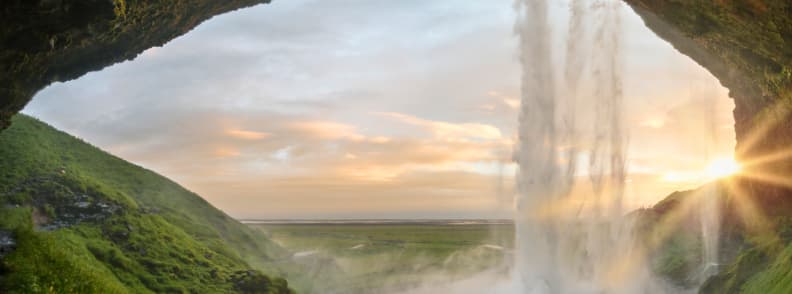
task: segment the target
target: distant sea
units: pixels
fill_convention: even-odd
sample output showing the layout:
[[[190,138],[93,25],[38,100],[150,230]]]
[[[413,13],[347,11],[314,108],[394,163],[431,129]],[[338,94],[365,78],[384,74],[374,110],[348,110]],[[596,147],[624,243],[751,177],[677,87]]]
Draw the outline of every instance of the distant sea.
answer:
[[[296,225],[512,225],[514,221],[507,219],[239,219],[239,221],[245,224],[260,224],[287,225],[291,224]]]

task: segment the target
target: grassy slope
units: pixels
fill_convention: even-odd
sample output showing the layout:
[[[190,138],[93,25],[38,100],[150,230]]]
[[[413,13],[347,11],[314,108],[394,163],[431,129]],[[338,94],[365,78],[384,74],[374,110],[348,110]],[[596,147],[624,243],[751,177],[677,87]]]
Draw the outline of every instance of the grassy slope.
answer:
[[[106,293],[139,292],[227,292],[259,282],[270,285],[270,291],[287,292],[284,280],[267,278],[258,274],[246,274],[251,267],[246,261],[261,269],[277,257],[268,254],[282,254],[279,248],[257,233],[224,214],[193,193],[157,174],[124,161],[30,117],[18,114],[13,120],[13,126],[0,134],[0,202],[4,204],[1,211],[0,230],[13,231],[19,247],[3,259],[0,289],[10,292],[102,292]],[[81,195],[87,195],[88,202],[105,204],[119,209],[97,219],[49,232],[35,230],[31,215],[36,214],[55,220],[76,212],[69,203]]]
[[[766,236],[750,236],[753,234],[745,234],[754,238],[748,242],[747,248],[739,252],[738,256],[731,262],[717,275],[705,282],[699,293],[776,293],[783,294],[792,293],[792,241],[788,238],[775,238],[766,238]]]
[[[736,200],[737,195],[721,193],[723,218],[720,235],[720,255],[722,266],[719,273],[703,283],[699,293],[792,293],[792,222],[788,216],[765,214],[763,229],[759,230],[753,225],[759,222],[754,219],[747,219],[741,214],[739,205],[747,205]],[[646,241],[657,245],[652,257],[653,267],[656,273],[681,286],[694,287],[700,283],[695,280],[696,275],[701,272],[701,238],[700,226],[696,217],[697,209],[694,203],[688,213],[678,214],[687,201],[695,202],[695,198],[700,190],[673,193],[653,207],[638,212],[642,220],[642,229]]]

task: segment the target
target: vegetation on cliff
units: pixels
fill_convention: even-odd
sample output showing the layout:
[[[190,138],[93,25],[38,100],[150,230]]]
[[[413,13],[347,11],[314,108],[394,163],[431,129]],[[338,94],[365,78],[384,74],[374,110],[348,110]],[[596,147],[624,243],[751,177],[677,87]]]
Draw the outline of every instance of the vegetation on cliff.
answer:
[[[30,117],[17,114],[12,127],[0,133],[0,216],[0,292],[15,293],[119,293],[178,292],[211,293],[235,292],[250,293],[291,293],[285,280],[266,276],[256,269],[267,270],[266,266],[285,252],[262,235],[227,216],[193,193],[157,174],[119,159]]]
[[[752,196],[741,191],[752,182],[737,177],[709,184],[696,190],[673,193],[652,207],[637,211],[635,215],[639,217],[639,231],[646,246],[650,249],[652,266],[655,272],[667,280],[683,288],[695,288],[700,286],[700,293],[792,293],[792,220],[789,214],[770,211],[752,200]],[[700,200],[704,197],[718,197],[721,212],[719,236],[719,259],[717,264],[704,265],[702,261],[702,238],[699,210]],[[714,276],[707,278],[707,270],[713,270]]]

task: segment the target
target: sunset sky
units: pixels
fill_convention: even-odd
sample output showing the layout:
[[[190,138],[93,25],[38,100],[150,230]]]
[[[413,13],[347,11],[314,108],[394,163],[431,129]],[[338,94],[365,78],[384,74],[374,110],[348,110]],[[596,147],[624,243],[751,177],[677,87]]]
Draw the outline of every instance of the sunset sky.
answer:
[[[216,17],[162,47],[149,49],[137,58],[65,83],[55,84],[39,92],[24,111],[120,157],[160,173],[187,187],[236,218],[509,218],[515,168],[511,161],[519,104],[519,70],[512,1],[367,1],[277,1]],[[628,195],[632,207],[648,205],[676,190],[694,187],[708,180],[706,172],[710,159],[730,158],[734,144],[732,101],[714,77],[653,34],[627,6],[623,6],[625,119],[629,128],[629,162]],[[564,52],[567,3],[553,0],[552,17],[558,56]]]

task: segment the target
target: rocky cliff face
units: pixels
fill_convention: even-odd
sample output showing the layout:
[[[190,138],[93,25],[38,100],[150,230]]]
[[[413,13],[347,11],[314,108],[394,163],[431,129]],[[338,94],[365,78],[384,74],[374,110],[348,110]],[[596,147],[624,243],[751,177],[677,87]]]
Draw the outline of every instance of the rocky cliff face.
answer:
[[[792,2],[784,0],[700,1],[625,0],[643,19],[648,27],[660,37],[668,41],[680,52],[690,57],[711,72],[728,89],[736,105],[734,112],[738,160],[747,161],[762,155],[786,149],[792,142],[792,122],[789,115],[792,110],[792,16]],[[778,160],[751,167],[756,169],[785,175],[792,171],[792,156],[784,160]]]
[[[53,82],[70,80],[112,64],[133,58],[146,49],[162,45],[170,40],[187,32],[202,22],[218,14],[268,1],[264,0],[226,0],[222,1],[206,0],[11,0],[0,3],[0,87],[0,130],[8,126],[11,116],[21,110],[37,91]]]

